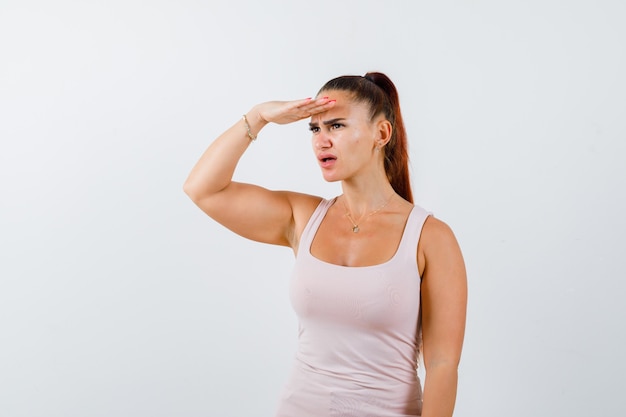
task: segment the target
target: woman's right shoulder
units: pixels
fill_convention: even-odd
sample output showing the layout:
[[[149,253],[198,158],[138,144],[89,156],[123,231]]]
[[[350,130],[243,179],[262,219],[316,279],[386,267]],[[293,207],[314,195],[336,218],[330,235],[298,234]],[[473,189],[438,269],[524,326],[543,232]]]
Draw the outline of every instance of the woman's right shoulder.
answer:
[[[289,192],[288,195],[289,200],[292,207],[293,219],[293,231],[294,235],[291,240],[293,245],[297,243],[304,229],[317,208],[324,199],[321,197],[303,193]]]
[[[305,225],[313,213],[324,199],[322,197],[301,193],[289,192],[289,198],[293,212],[294,220],[297,224],[304,219]]]

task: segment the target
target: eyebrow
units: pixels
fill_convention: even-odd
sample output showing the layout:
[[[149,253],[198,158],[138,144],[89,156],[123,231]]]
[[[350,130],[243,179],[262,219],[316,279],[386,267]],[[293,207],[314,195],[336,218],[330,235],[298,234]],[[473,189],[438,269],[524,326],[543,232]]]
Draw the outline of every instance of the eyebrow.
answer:
[[[334,124],[340,121],[347,120],[344,118],[334,118],[336,119],[332,119],[321,122],[326,126]],[[314,122],[308,124],[311,127],[318,127],[318,124]]]

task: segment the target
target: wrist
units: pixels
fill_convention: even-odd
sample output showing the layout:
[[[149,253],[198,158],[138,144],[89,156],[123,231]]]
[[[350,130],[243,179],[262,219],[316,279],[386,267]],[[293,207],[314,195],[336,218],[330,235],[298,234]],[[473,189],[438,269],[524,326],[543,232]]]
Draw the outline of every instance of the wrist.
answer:
[[[269,123],[261,116],[259,111],[255,107],[243,115],[242,119],[246,129],[248,137],[252,140],[255,140],[262,128]]]

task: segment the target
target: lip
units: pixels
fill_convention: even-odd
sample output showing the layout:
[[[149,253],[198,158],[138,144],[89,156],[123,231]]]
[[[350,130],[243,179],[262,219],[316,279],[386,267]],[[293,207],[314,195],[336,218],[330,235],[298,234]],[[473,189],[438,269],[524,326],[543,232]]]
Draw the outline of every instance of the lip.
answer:
[[[327,168],[330,167],[334,165],[337,159],[338,158],[334,155],[330,153],[322,153],[317,155],[320,166],[323,168]]]

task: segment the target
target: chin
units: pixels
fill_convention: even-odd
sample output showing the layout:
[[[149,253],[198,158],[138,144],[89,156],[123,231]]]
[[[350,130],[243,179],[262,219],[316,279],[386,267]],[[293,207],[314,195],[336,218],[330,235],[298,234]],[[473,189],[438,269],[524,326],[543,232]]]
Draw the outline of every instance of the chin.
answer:
[[[339,178],[336,176],[329,173],[328,174],[322,173],[322,176],[325,181],[331,183],[341,181],[341,178]]]

